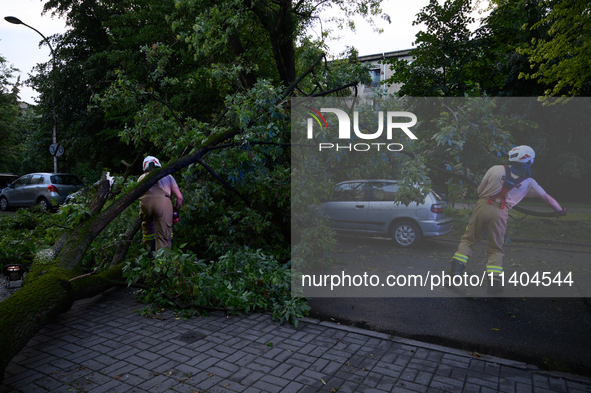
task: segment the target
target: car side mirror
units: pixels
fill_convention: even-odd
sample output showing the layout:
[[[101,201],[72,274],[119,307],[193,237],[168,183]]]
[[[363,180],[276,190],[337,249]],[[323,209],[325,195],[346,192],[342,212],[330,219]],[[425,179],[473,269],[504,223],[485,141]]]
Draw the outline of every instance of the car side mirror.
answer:
[[[11,188],[15,188],[15,185],[13,184],[11,184],[7,187]]]

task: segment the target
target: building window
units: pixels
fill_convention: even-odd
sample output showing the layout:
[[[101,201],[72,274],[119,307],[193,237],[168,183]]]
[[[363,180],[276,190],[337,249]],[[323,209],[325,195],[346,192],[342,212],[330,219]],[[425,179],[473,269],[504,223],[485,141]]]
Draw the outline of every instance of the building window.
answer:
[[[368,86],[367,84],[366,87],[368,87],[372,88],[377,87],[380,85],[381,77],[381,71],[378,67],[378,69],[374,69],[370,70],[371,82]]]

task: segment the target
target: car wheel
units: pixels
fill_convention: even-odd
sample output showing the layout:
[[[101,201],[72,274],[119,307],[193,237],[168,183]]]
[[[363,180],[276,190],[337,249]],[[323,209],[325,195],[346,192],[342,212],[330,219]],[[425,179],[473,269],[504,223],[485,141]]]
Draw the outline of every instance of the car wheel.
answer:
[[[0,200],[0,210],[5,211],[7,211],[9,209],[9,205],[7,199],[5,197],[1,197]]]
[[[407,221],[401,221],[393,224],[391,235],[392,239],[398,246],[403,247],[409,247],[417,245],[420,241],[422,237],[420,230],[417,225],[411,222]]]
[[[42,198],[41,198],[37,201],[37,205],[42,209],[46,211],[49,211],[51,207],[51,206],[47,200],[48,199]]]

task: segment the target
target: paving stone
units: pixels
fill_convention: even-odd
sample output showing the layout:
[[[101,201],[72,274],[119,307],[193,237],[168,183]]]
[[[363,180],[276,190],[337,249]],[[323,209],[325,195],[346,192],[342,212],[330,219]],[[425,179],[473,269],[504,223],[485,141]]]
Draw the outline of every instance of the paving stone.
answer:
[[[101,393],[124,392],[127,390],[129,390],[130,386],[116,380],[111,380],[113,381],[108,382],[93,389],[88,391],[88,393]]]
[[[464,383],[453,379],[436,376],[430,381],[429,387],[441,390],[448,392],[462,392],[463,387]]]
[[[176,368],[180,363],[167,359],[160,359],[164,362],[162,364],[156,367],[152,367],[153,363],[151,363],[147,365],[143,367],[149,367],[153,374],[159,374],[168,372]]]
[[[498,379],[496,378],[486,378],[474,376],[471,376],[470,373],[469,373],[466,379],[466,383],[473,384],[486,387],[493,389],[498,389]]]
[[[294,393],[301,392],[304,386],[304,385],[294,381],[291,382],[280,391],[283,393]]]
[[[503,366],[501,368],[500,377],[505,378],[519,382],[528,384],[532,384],[532,376],[531,372],[511,367]]]
[[[315,387],[319,389],[323,387],[324,385],[323,381],[326,375],[306,370],[303,373],[295,378],[295,381],[303,384],[309,386]]]
[[[217,363],[216,366],[211,367],[206,370],[207,373],[210,373],[216,376],[219,376],[223,378],[227,378],[231,377],[233,373],[232,372],[222,368],[218,367]]]
[[[481,360],[476,359],[472,359],[470,360],[469,369],[471,370],[483,373],[485,368],[486,362]]]
[[[264,373],[259,371],[245,370],[247,372],[246,376],[242,379],[240,381],[241,384],[248,386],[252,385],[258,381],[265,375]]]
[[[583,392],[591,392],[591,383],[587,384],[583,384],[575,381],[571,381],[567,380],[566,383],[568,387],[568,391],[571,392],[574,390],[577,390]]]
[[[480,393],[481,386],[467,383],[464,386],[462,393]]]
[[[499,391],[505,393],[515,393],[516,391],[516,382],[514,381],[503,378],[499,378]]]
[[[433,373],[431,373],[423,371],[419,371],[414,381],[415,382],[419,384],[425,385],[429,385],[433,377]]]
[[[143,389],[148,392],[163,392],[167,390],[178,383],[175,380],[162,375],[159,375],[145,382],[138,386],[138,388]]]
[[[243,356],[238,360],[233,362],[235,364],[242,367],[250,364],[257,358],[257,355],[256,355],[248,353],[247,354]],[[227,358],[226,361],[228,361]]]
[[[341,368],[335,375],[335,376],[354,383],[359,384],[363,382],[369,373],[369,371],[363,371],[358,369],[348,370]]]
[[[406,367],[414,369],[421,371],[424,371],[432,373],[434,373],[437,368],[438,364],[436,362],[428,361],[427,360],[412,358]]]
[[[322,359],[317,359],[316,361],[309,366],[308,365],[308,369],[314,371],[319,372],[323,370],[330,362],[328,360]]]
[[[389,364],[379,363],[371,370],[376,372],[392,378],[398,379],[402,373],[404,369],[401,367],[395,365]]]
[[[417,384],[413,382],[399,380],[395,385],[396,389],[393,390],[396,391],[400,388],[407,389],[405,390],[416,392],[423,393],[427,391],[428,387],[424,385]]]
[[[265,375],[259,380],[266,382],[276,385],[280,387],[284,387],[288,385],[291,381],[290,380],[275,376],[271,375]]]
[[[414,381],[417,376],[419,372],[419,370],[408,368],[410,369],[406,369],[400,374],[399,378],[402,380],[409,381]]]
[[[282,391],[282,387],[263,381],[258,381],[251,387],[258,389],[259,389],[265,392],[273,393],[277,392],[278,393]]]
[[[444,354],[444,355],[441,361],[444,365],[445,364],[456,367],[464,368],[468,368],[470,362],[469,358],[459,356],[451,354]]]
[[[193,366],[202,370],[212,366],[221,360],[217,358],[210,357],[204,354],[201,354],[185,362],[184,363],[188,365]]]
[[[459,380],[463,381],[467,378],[468,372],[466,369],[458,368],[453,368],[451,374],[450,373],[450,378]]]
[[[549,389],[555,392],[567,392],[566,382],[564,380],[556,378],[549,378]]]
[[[520,383],[521,382],[516,382],[516,387],[515,392],[518,393],[530,393],[534,390],[532,385],[528,384]]]
[[[451,366],[443,364],[439,364],[435,373],[437,376],[448,377],[451,375],[453,369]]]

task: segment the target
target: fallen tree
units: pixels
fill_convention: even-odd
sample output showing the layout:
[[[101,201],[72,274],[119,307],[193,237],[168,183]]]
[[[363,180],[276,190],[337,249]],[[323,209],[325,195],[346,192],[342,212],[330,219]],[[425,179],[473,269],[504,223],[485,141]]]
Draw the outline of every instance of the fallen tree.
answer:
[[[103,229],[137,199],[162,178],[199,161],[219,143],[236,135],[237,131],[213,135],[191,154],[174,161],[160,169],[153,172],[128,192],[122,195],[107,208],[102,210],[109,194],[110,185],[108,180],[102,180],[98,190],[90,205],[91,216],[72,231],[66,231],[51,249],[37,256],[22,288],[0,304],[0,384],[3,379],[5,369],[11,360],[43,326],[55,316],[70,309],[74,301],[94,296],[113,286],[122,279],[121,252],[110,268],[97,275],[80,276],[82,272],[79,266],[90,245]]]

